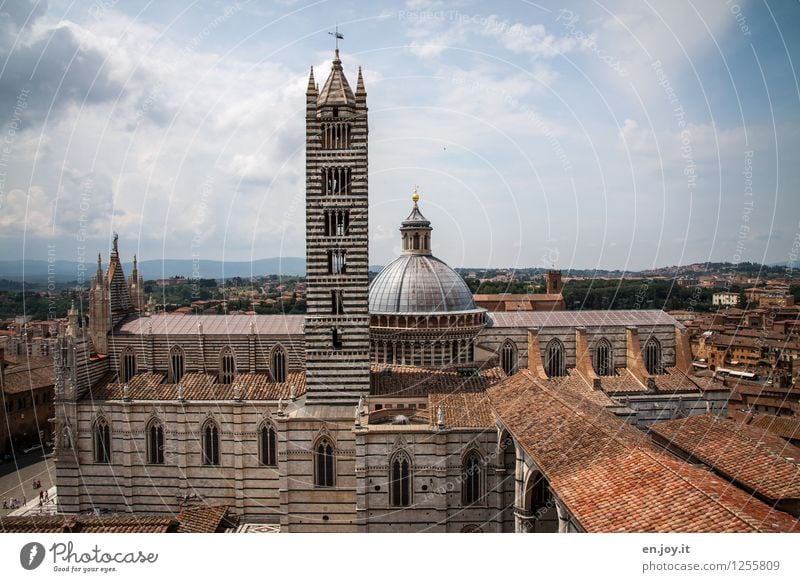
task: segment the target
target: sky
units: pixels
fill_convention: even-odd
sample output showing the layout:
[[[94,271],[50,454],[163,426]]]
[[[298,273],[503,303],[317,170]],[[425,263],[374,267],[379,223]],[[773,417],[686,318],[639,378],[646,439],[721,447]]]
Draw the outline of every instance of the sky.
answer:
[[[398,224],[411,211],[410,191],[418,185],[422,211],[433,224],[433,253],[455,267],[546,267],[632,270],[708,261],[794,262],[800,246],[800,91],[795,65],[800,66],[800,3],[743,1],[466,2],[196,1],[95,0],[88,2],[7,0],[0,5],[0,260],[55,259],[93,263],[99,251],[106,262],[113,232],[118,232],[122,259],[192,258],[234,260],[304,255],[304,95],[311,65],[320,86],[328,75],[334,47],[331,32],[338,24],[344,70],[353,88],[361,65],[368,94],[369,127],[370,262],[384,265],[399,254]]]

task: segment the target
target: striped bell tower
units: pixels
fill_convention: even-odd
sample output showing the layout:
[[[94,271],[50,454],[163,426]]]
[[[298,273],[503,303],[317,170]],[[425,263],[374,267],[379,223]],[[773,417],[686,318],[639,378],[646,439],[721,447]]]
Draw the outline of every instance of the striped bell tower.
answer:
[[[307,265],[307,313],[305,321],[307,404],[353,404],[369,391],[368,234],[368,131],[366,93],[360,68],[355,95],[345,77],[337,47],[330,74],[319,92],[311,69],[306,96],[306,239]]]

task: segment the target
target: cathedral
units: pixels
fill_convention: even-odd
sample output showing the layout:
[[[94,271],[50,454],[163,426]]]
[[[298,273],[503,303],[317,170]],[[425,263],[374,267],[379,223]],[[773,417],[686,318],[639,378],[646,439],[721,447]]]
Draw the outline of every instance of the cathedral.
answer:
[[[726,481],[667,453],[648,440],[647,429],[660,422],[700,415],[726,415],[728,387],[693,374],[688,340],[684,327],[663,311],[491,311],[478,306],[460,275],[434,255],[434,227],[416,190],[411,197],[409,215],[398,223],[402,254],[369,282],[368,106],[365,82],[359,69],[354,91],[345,76],[338,49],[321,90],[311,70],[306,93],[306,206],[307,314],[281,315],[156,313],[145,301],[136,262],[128,278],[123,272],[116,236],[105,271],[100,257],[91,287],[88,325],[72,310],[56,341],[56,474],[59,511],[69,513],[92,511],[174,514],[192,503],[229,507],[245,524],[267,524],[284,532],[464,532],[677,531],[690,526],[696,531],[784,531],[792,518],[741,491],[714,495]],[[647,475],[640,491],[630,483]]]

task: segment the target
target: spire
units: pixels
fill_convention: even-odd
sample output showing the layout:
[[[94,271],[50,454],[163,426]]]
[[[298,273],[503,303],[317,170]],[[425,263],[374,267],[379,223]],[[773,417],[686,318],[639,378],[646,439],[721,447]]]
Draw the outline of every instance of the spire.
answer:
[[[137,256],[138,255],[134,254],[133,259],[133,270],[136,271],[138,270]]]
[[[358,71],[358,75],[356,93],[357,96],[365,96],[366,94],[363,78],[361,66],[359,66]]]
[[[309,78],[307,88],[307,94],[312,94],[310,93],[316,94],[318,90],[315,82],[313,66],[311,65]]]
[[[344,74],[340,58],[338,49],[336,49],[331,71],[319,95],[317,102],[318,107],[330,106],[334,107],[355,105],[355,96]]]
[[[97,262],[97,264],[96,279],[98,283],[102,281],[103,277],[102,261],[101,257],[101,253],[98,253]]]

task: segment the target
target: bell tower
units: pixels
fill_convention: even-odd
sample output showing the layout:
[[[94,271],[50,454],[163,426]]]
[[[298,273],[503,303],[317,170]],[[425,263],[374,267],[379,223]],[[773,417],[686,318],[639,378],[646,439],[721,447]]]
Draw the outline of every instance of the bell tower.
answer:
[[[306,241],[307,263],[307,312],[305,323],[307,386],[307,404],[355,404],[369,389],[370,364],[369,355],[368,271],[368,131],[366,93],[360,68],[355,94],[345,77],[337,47],[330,74],[319,92],[311,69],[306,96]]]

